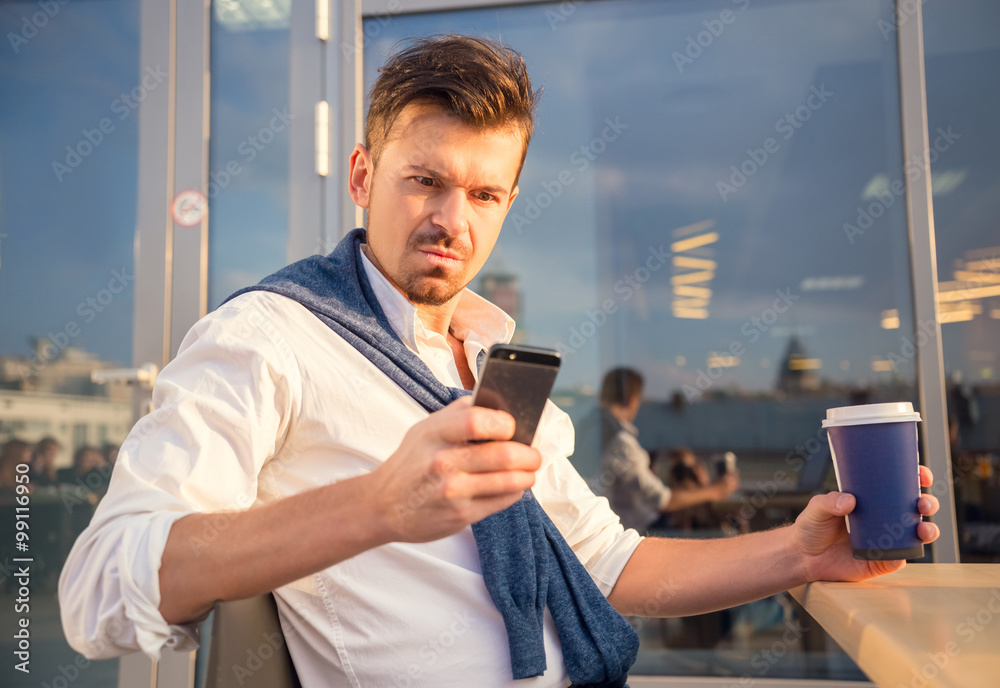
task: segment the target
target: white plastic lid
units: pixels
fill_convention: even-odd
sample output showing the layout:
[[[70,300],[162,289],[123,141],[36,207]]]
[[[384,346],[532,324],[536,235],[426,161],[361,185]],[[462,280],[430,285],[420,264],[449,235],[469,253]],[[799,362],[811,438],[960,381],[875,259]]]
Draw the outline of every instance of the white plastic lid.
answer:
[[[827,410],[827,417],[822,423],[822,427],[858,425],[880,423],[903,422],[920,422],[921,418],[919,412],[914,412],[911,402],[893,402],[886,403],[840,407]]]

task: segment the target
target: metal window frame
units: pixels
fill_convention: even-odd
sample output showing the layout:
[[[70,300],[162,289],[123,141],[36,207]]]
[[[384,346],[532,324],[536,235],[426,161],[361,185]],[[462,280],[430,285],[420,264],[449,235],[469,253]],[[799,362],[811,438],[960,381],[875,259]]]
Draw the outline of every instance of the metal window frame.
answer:
[[[934,563],[958,563],[959,553],[945,392],[943,348],[937,305],[937,263],[930,167],[922,18],[922,2],[896,2],[899,63],[901,124],[904,161],[922,160],[924,172],[916,178],[906,175],[906,200],[914,311],[913,341],[917,343],[917,366],[920,404],[923,422],[922,449],[925,462],[935,475],[935,485],[944,485],[948,488],[934,490],[942,505],[934,519],[941,531],[941,536],[931,549]],[[929,328],[931,336],[924,334]]]

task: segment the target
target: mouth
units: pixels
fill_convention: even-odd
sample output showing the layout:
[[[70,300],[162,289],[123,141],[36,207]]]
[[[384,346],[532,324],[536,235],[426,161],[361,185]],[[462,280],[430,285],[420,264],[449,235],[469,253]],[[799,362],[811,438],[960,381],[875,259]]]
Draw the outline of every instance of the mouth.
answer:
[[[453,267],[461,265],[462,261],[461,257],[457,254],[441,249],[431,248],[429,249],[420,249],[420,253],[430,262],[435,265],[439,265],[445,267]]]

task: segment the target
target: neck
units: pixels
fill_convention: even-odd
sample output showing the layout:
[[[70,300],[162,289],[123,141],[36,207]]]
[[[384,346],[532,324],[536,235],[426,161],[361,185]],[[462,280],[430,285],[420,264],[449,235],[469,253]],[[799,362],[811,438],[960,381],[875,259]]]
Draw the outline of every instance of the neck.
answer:
[[[402,289],[388,275],[370,249],[367,244],[362,244],[361,249],[369,260],[389,282],[390,284],[413,304],[423,325],[427,330],[439,333],[447,338],[453,314],[456,309],[461,295],[461,291],[447,302],[440,305],[432,305],[413,303]]]
[[[628,408],[617,404],[613,404],[607,407],[610,414],[620,421],[631,422],[634,417],[630,412]]]
[[[417,310],[417,314],[425,328],[430,331],[439,333],[447,338],[449,331],[452,318],[457,306],[460,295],[457,295],[447,303],[437,306],[414,304]]]

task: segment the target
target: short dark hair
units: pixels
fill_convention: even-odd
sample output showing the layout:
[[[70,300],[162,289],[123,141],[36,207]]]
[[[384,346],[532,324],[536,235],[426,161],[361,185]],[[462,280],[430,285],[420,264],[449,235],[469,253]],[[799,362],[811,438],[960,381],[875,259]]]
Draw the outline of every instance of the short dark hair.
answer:
[[[518,178],[533,131],[534,112],[541,90],[534,91],[522,57],[516,51],[494,40],[458,35],[438,35],[411,40],[408,46],[391,55],[383,67],[369,94],[370,104],[366,121],[365,142],[375,165],[389,140],[390,130],[404,108],[414,102],[429,103],[440,107],[466,125],[487,131],[514,125],[522,135],[522,155]]]
[[[52,449],[60,447],[60,443],[54,438],[50,436],[46,436],[36,443],[32,451],[32,459],[36,458],[45,454]]]
[[[643,376],[637,371],[630,368],[620,367],[608,371],[603,380],[601,391],[601,404],[607,407],[614,405],[625,406],[635,397],[641,394],[643,386]]]

